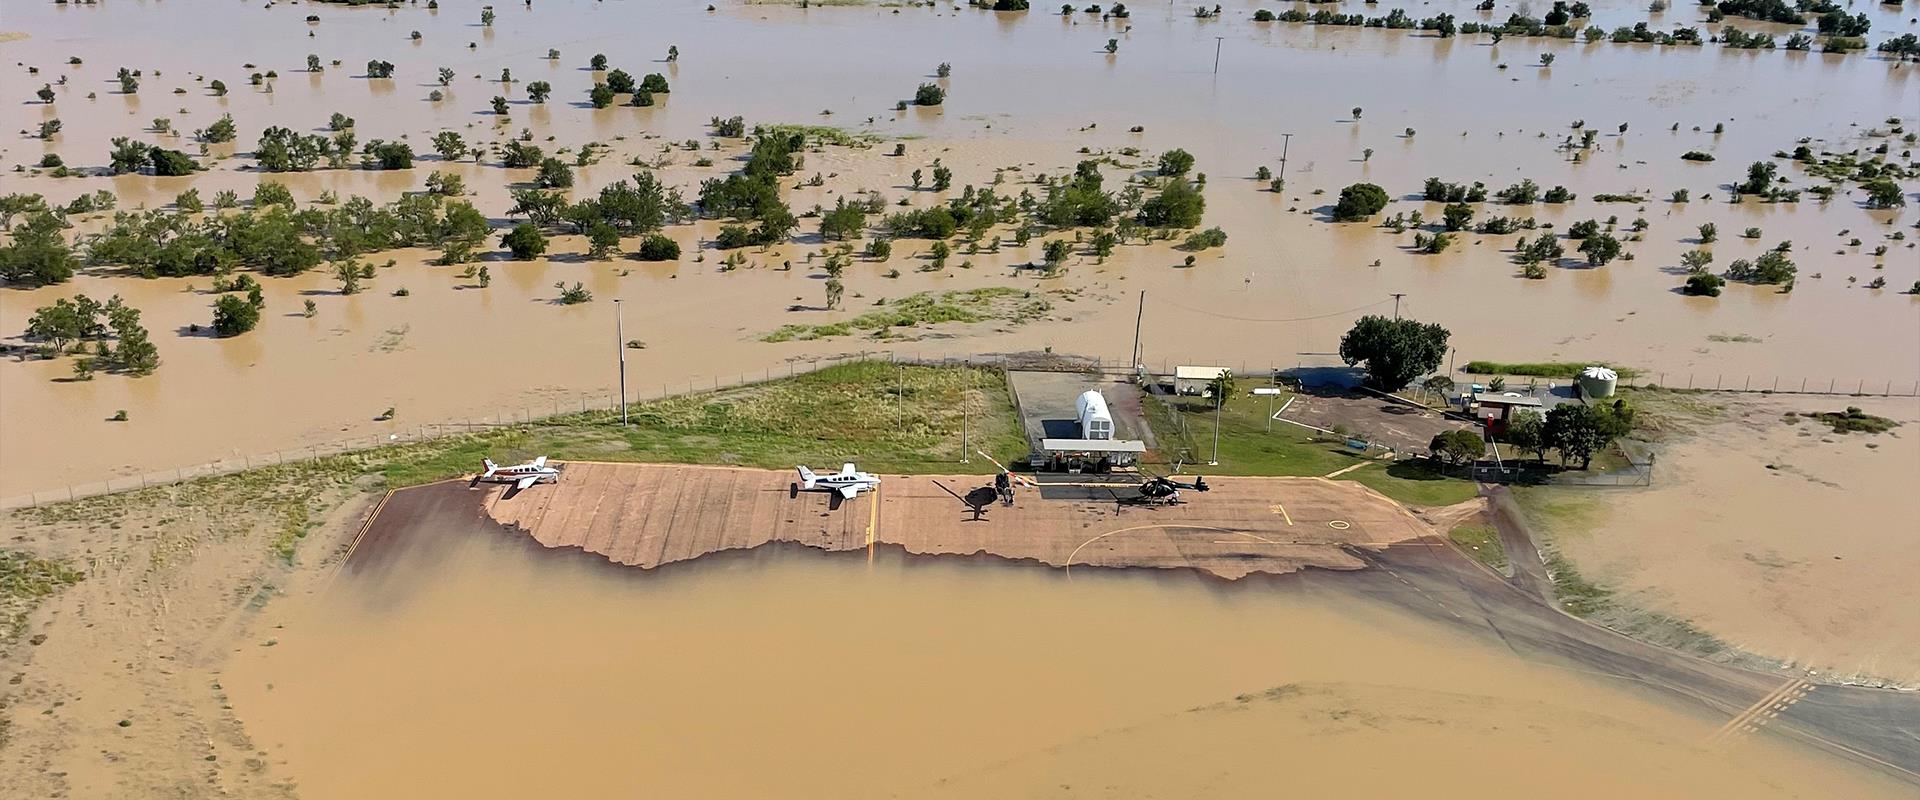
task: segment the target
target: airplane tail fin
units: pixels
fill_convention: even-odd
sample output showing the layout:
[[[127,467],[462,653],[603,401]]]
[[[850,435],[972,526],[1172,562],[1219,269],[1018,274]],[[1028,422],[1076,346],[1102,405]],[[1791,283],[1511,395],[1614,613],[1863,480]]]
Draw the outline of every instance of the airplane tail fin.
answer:
[[[806,465],[801,465],[796,468],[802,481],[802,489],[811,490],[815,488],[817,477]]]
[[[483,458],[483,472],[482,477],[490,477],[496,473],[498,466],[488,458]]]

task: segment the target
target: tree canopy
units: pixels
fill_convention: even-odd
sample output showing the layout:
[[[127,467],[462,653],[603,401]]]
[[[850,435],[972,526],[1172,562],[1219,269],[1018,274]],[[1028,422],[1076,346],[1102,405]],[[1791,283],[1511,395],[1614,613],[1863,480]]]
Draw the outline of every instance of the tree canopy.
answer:
[[[1339,355],[1350,366],[1363,364],[1370,384],[1383,391],[1397,391],[1412,383],[1416,378],[1437,368],[1445,356],[1450,332],[1437,324],[1422,323],[1409,319],[1393,319],[1377,315],[1368,315],[1358,320],[1341,341]]]

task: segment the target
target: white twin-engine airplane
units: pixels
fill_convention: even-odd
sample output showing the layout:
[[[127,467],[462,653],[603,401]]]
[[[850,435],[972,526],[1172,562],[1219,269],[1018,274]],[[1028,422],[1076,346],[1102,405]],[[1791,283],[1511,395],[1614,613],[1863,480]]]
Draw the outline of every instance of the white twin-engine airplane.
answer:
[[[510,466],[501,466],[487,458],[483,458],[484,471],[476,477],[476,481],[512,484],[515,491],[523,490],[537,483],[557,483],[560,473],[558,468],[546,466],[547,456],[541,456],[528,463]]]
[[[881,482],[881,478],[875,475],[857,470],[854,463],[844,463],[841,472],[825,475],[818,475],[803,464],[797,467],[801,482],[801,488],[808,491],[823,490],[838,492],[841,498],[852,499],[859,493],[876,489]]]

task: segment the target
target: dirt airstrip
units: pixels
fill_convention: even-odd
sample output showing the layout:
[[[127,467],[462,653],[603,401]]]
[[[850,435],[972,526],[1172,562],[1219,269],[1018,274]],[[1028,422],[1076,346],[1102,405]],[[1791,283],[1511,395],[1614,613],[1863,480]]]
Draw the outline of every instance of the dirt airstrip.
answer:
[[[794,492],[792,473],[754,469],[575,462],[566,465],[562,481],[507,495],[504,486],[449,482],[393,494],[355,549],[354,565],[380,560],[384,551],[404,546],[408,530],[466,507],[477,525],[489,521],[522,531],[547,548],[575,547],[621,564],[651,568],[722,551],[748,549],[772,542],[794,542],[830,551],[847,551],[892,543],[916,554],[986,554],[1062,567],[1078,565],[1189,568],[1232,580],[1256,573],[1284,574],[1308,567],[1351,571],[1365,566],[1347,547],[1381,547],[1434,534],[1432,529],[1389,500],[1357,484],[1309,478],[1220,478],[1207,494],[1186,493],[1190,501],[1163,509],[1122,506],[1102,487],[1068,487],[1083,499],[1040,499],[1031,489],[1018,494],[1014,507],[993,506],[979,522],[947,489],[963,495],[983,482],[979,476],[887,476],[879,492],[836,504],[826,493]]]

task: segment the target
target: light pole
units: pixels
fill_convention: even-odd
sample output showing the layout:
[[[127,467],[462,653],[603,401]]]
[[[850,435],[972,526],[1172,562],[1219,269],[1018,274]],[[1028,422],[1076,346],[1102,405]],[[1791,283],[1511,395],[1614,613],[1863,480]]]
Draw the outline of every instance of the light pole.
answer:
[[[1216,56],[1213,69],[1213,73],[1217,75],[1221,48],[1224,38],[1223,36],[1216,36]]]
[[[621,301],[618,297],[613,300],[616,311],[616,346],[618,357],[621,422],[624,427],[628,424],[628,400],[626,387],[625,346],[621,308]]]
[[[1395,303],[1394,308],[1394,318],[1397,322],[1400,318],[1400,301],[1407,293],[1391,293]]]

